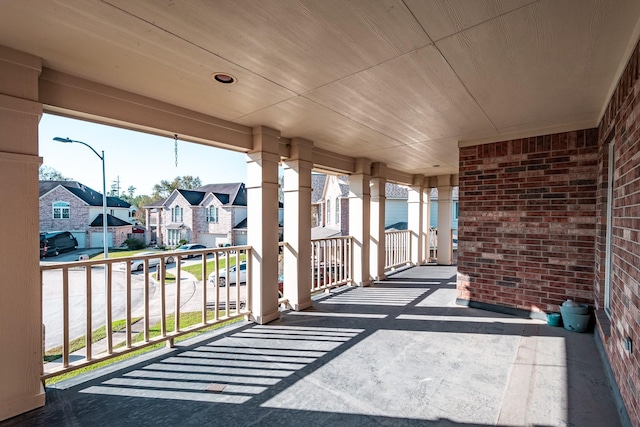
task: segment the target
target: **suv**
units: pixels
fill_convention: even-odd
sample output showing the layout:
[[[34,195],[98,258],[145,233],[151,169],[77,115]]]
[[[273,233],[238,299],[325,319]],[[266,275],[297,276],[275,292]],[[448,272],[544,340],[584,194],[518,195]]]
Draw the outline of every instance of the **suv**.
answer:
[[[56,233],[40,233],[40,258],[43,258],[47,256],[57,256],[59,253],[74,250],[78,245],[76,238],[69,232],[60,232]]]

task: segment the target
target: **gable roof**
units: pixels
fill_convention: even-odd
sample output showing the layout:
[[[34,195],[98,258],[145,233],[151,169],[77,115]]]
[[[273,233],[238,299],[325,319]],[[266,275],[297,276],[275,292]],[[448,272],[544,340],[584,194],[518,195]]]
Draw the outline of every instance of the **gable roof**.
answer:
[[[132,224],[111,215],[107,213],[107,226],[131,226]],[[90,226],[95,227],[103,227],[103,216],[101,212],[91,223]]]
[[[200,191],[206,193],[213,193],[224,205],[245,206],[247,205],[246,187],[243,183],[223,183],[219,184],[209,184],[196,188],[195,191]]]
[[[210,192],[224,205],[237,206],[247,206],[246,188],[244,183],[224,183],[222,184],[209,184],[190,190],[180,189],[174,190],[183,196],[191,206],[199,206]],[[155,208],[164,207],[173,194],[168,197],[145,205],[144,208]]]
[[[311,195],[311,203],[318,203],[322,199],[323,191],[327,175],[314,173],[311,176],[311,186],[312,190]]]
[[[103,202],[102,198],[102,194],[76,181],[39,181],[39,197],[43,196],[59,186],[64,188],[84,202],[91,206],[102,206]],[[119,207],[128,208],[132,206],[129,203],[117,197],[107,196],[107,207]]]

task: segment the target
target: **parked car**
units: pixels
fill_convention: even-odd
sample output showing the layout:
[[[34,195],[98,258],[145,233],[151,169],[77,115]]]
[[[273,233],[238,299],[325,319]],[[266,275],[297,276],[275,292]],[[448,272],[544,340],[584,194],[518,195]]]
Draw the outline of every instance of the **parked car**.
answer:
[[[247,266],[246,261],[240,262],[240,283],[246,283],[247,275]],[[226,276],[226,270],[227,269],[223,268],[218,271],[219,282],[219,286],[222,287],[226,286],[227,281]],[[237,265],[229,266],[229,276],[230,274],[229,283],[232,285],[236,283],[236,277]],[[215,286],[216,280],[215,272],[211,272],[208,277],[208,281]]]
[[[187,251],[208,248],[205,245],[196,243],[191,243],[183,245],[182,245],[175,250],[177,251]],[[186,258],[197,257],[201,255],[199,254],[188,254],[184,257]]]
[[[133,260],[130,262],[132,271],[144,271],[144,260],[140,259],[141,260]],[[152,258],[148,259],[149,268],[157,267],[160,263],[161,257],[157,258]],[[165,264],[169,264],[174,262],[176,260],[171,256],[165,257]],[[136,254],[142,256],[158,254],[158,252],[143,252]]]
[[[68,231],[67,232],[49,233],[48,234],[42,233],[40,235],[40,259],[49,256],[56,256],[63,252],[71,251],[78,247],[77,239]]]

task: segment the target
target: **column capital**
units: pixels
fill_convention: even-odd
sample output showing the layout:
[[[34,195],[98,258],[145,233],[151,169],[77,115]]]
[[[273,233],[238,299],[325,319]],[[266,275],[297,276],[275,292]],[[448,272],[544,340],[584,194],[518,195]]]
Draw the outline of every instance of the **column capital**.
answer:
[[[290,151],[289,160],[298,160],[307,161],[311,162],[313,158],[313,148],[314,146],[313,141],[302,138],[296,137],[291,139],[290,144]]]
[[[387,164],[385,163],[379,162],[375,162],[371,164],[371,174],[372,178],[385,178],[386,180],[387,174]]]

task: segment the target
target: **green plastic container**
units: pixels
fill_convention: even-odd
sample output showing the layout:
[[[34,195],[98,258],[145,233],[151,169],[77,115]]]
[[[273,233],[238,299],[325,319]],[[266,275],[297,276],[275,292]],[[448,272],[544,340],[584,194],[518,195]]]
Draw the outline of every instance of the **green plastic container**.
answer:
[[[561,314],[556,312],[552,312],[547,314],[547,319],[548,325],[556,327],[560,326],[561,322]]]

